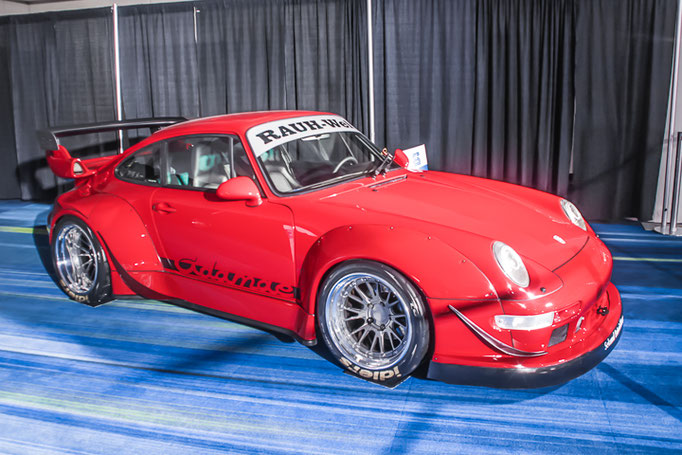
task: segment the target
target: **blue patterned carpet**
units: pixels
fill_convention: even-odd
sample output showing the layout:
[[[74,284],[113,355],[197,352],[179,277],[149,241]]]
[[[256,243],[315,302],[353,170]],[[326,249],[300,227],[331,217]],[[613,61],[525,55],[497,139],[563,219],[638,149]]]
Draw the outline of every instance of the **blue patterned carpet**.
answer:
[[[511,391],[448,385],[412,377],[393,391],[350,377],[311,350],[294,343],[286,343],[260,331],[152,301],[119,301],[94,309],[69,301],[53,283],[40,259],[48,254],[46,234],[35,227],[44,224],[48,205],[0,201],[0,453],[35,454],[64,453],[84,454],[337,453],[600,453],[682,453],[682,241],[646,232],[637,226],[605,225],[595,226],[616,257],[614,279],[623,296],[626,320],[622,341],[606,361],[586,375],[558,388],[529,391]]]

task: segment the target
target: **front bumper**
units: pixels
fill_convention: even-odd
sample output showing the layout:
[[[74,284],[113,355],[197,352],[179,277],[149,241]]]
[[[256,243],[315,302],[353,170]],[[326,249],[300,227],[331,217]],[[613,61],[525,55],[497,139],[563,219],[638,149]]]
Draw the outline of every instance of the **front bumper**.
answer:
[[[555,363],[538,366],[526,366],[522,360],[514,366],[496,367],[488,367],[452,364],[433,361],[429,364],[428,378],[454,384],[485,386],[499,388],[514,388],[518,389],[547,387],[564,383],[585,373],[600,363],[615,347],[620,339],[623,325],[622,307],[619,294],[615,289],[609,293],[611,311],[601,329],[594,333],[595,339],[585,340],[585,352],[572,358],[560,357]],[[603,328],[612,327],[605,338]]]

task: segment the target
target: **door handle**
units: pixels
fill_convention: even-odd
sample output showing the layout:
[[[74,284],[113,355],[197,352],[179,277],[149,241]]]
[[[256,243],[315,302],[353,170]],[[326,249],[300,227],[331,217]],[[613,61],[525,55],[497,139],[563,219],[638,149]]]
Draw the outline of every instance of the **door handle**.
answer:
[[[165,202],[161,202],[153,204],[152,209],[157,212],[164,214],[167,214],[176,212],[176,209],[174,208],[169,204]]]

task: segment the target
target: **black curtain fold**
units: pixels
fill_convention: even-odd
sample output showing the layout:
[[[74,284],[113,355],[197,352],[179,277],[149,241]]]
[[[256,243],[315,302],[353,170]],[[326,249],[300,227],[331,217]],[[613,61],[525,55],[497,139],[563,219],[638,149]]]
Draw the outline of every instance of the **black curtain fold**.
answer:
[[[175,116],[198,117],[200,113],[198,82],[198,67],[194,28],[194,8],[192,3],[170,4],[119,7],[119,33],[121,85],[124,118],[139,118],[159,116]]]
[[[574,142],[574,176],[570,196],[581,206],[587,218],[612,219],[631,217],[647,220],[651,219],[664,137],[674,40],[677,2],[672,0],[585,0],[577,2],[576,119]]]
[[[293,59],[289,66],[293,71],[294,98],[289,100],[293,108],[329,111],[340,114],[345,117],[359,129],[365,132],[369,131],[368,48],[366,2],[361,0],[334,0],[330,1],[308,0],[297,0],[285,4],[287,10],[288,40]]]
[[[573,101],[574,15],[571,1],[552,1],[436,0],[425,2],[406,0],[374,0],[375,82],[378,142],[394,149],[426,143],[430,168],[499,179],[561,194],[567,191],[573,125]]]
[[[650,218],[665,127],[677,4],[676,0],[430,0],[372,0],[376,133],[378,144],[392,149],[426,143],[431,168],[504,180],[563,195],[570,195],[590,219]],[[369,132],[369,97],[366,0],[208,0],[200,2],[124,7],[119,9],[123,108],[126,118],[168,115],[203,116],[253,110],[284,109],[325,110],[341,114],[365,132]],[[112,12],[109,8],[96,9],[0,18],[0,104],[1,198],[51,199],[60,183],[48,170],[34,130],[46,127],[115,119]],[[66,144],[77,156],[113,150],[114,135],[92,135],[69,139]]]
[[[45,151],[40,148],[35,133],[37,129],[55,126],[110,120],[115,118],[113,68],[112,58],[113,40],[110,8],[94,10],[40,14],[10,17],[10,64],[13,116],[16,144],[17,168],[22,199],[50,200],[55,197],[59,182],[46,165]],[[70,139],[65,145],[77,156],[103,152],[106,143],[112,144],[113,137],[98,135],[88,135]]]
[[[12,94],[10,80],[10,51],[9,47],[10,25],[8,18],[0,18],[0,158],[0,199],[12,199],[21,197],[17,167],[17,158],[14,131],[14,126],[12,102]]]
[[[367,35],[365,2],[360,0],[287,0],[274,2],[266,0],[227,0],[196,3],[199,10],[197,18],[201,105],[202,116],[256,110],[283,109],[306,109],[331,111],[344,116],[361,129],[368,131]]]
[[[200,74],[200,87],[202,115],[212,115],[257,110],[284,109],[291,108],[287,95],[293,92],[286,62],[287,44],[285,3],[265,0],[237,0],[221,2],[206,2],[201,4],[197,16],[198,46]]]

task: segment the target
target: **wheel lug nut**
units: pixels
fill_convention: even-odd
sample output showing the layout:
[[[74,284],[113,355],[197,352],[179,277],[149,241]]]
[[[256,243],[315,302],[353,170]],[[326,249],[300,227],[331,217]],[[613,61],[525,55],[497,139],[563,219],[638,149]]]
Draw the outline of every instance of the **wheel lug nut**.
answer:
[[[371,324],[372,323],[374,322],[374,319],[370,317],[370,318],[367,319],[367,322]]]
[[[385,325],[383,323],[380,327],[381,330],[384,330],[385,329]]]

